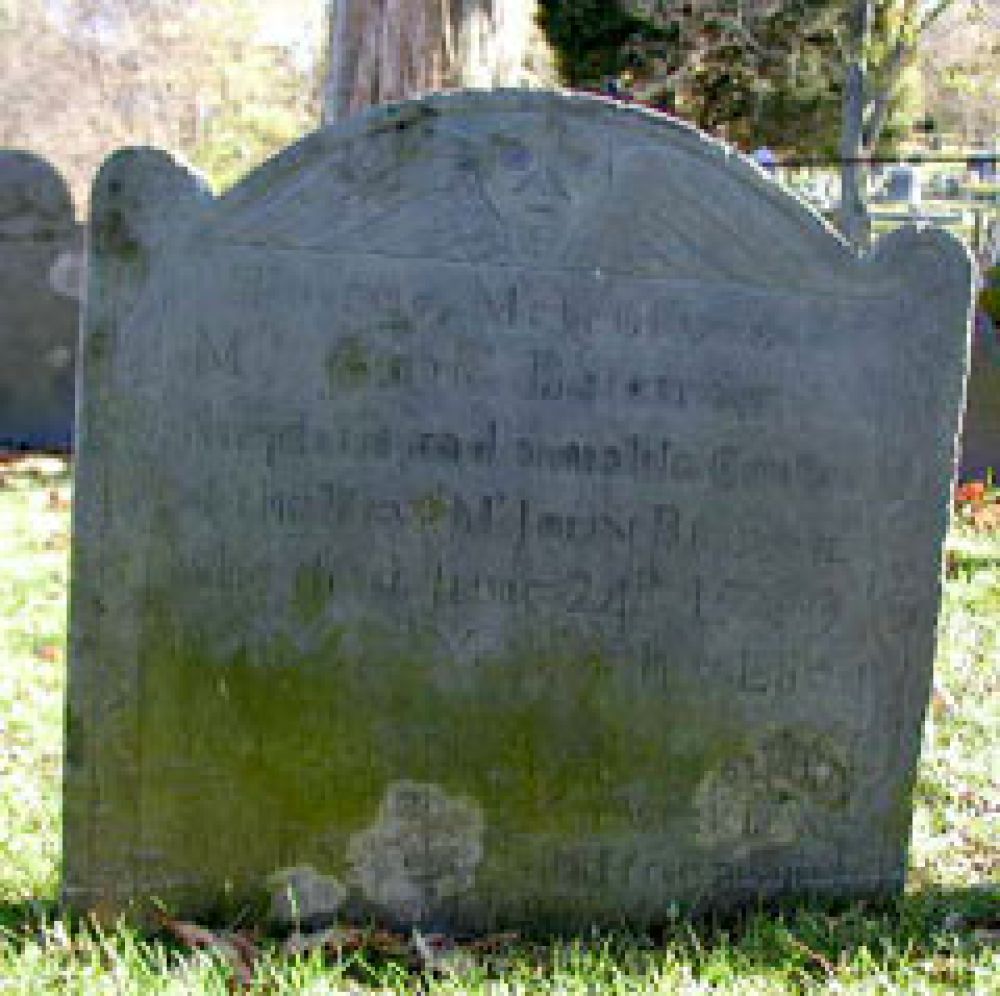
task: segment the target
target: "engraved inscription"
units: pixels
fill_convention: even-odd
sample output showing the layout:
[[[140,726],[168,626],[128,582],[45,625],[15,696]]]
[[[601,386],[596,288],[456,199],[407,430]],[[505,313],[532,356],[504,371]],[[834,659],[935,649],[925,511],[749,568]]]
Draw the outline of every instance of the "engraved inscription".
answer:
[[[719,904],[806,889],[848,892],[898,888],[905,862],[906,806],[929,679],[955,423],[961,401],[967,261],[943,235],[911,229],[888,236],[864,259],[848,251],[821,222],[736,156],[677,124],[582,97],[497,92],[437,97],[376,112],[309,136],[217,200],[168,157],[149,149],[120,152],[98,174],[92,204],[76,520],[65,868],[67,896],[114,914],[148,891],[187,917],[223,898],[248,909],[297,870],[342,913],[451,931],[654,921],[676,904]]]

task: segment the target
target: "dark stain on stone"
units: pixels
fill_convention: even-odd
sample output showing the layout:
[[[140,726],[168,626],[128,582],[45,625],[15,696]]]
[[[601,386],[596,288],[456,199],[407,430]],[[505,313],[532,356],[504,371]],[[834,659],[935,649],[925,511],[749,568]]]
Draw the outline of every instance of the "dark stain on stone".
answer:
[[[359,337],[351,336],[345,339],[329,352],[325,365],[327,374],[328,383],[331,388],[355,388],[367,383],[370,373],[370,364],[367,352]]]
[[[85,758],[84,741],[84,732],[81,722],[72,708],[67,706],[65,718],[66,742],[66,761],[69,766],[76,766],[82,764]]]
[[[94,245],[98,253],[116,257],[125,262],[133,264],[143,261],[145,255],[142,244],[128,223],[125,212],[118,208],[110,208],[98,223],[94,233]]]
[[[108,329],[100,325],[92,331],[87,338],[87,351],[90,360],[94,362],[100,362],[108,358],[110,353],[111,339],[111,335]]]

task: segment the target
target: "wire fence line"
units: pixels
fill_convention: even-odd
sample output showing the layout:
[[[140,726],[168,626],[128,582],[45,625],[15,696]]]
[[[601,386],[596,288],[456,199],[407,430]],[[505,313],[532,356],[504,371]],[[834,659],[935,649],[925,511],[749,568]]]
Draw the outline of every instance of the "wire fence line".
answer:
[[[992,154],[978,154],[964,156],[936,155],[914,153],[903,156],[822,157],[816,156],[793,157],[770,160],[766,164],[779,168],[836,167],[847,165],[964,165],[970,170],[983,165],[997,165],[1000,161],[1000,153]]]
[[[887,196],[887,190],[872,191],[867,202],[872,222],[886,224],[911,220],[924,220],[959,226],[959,232],[969,243],[982,270],[1000,262],[1000,151],[971,151],[963,154],[924,152],[890,155],[873,154],[853,157],[819,155],[781,156],[763,146],[749,154],[763,170],[776,174],[780,171],[823,170],[839,171],[848,164],[873,167],[896,166],[959,166],[978,174],[982,189],[976,184],[962,184],[959,189],[934,188],[918,182],[913,192]],[[835,221],[838,213],[836,190],[828,185],[818,199],[801,188],[801,182],[786,177],[785,182],[800,195],[811,201],[829,218]],[[898,211],[884,211],[894,203],[899,205]]]

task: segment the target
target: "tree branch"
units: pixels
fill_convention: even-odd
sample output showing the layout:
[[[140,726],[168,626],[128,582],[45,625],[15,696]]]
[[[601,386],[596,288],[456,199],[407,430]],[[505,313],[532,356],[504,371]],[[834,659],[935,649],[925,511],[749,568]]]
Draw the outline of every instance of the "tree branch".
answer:
[[[917,33],[919,34],[929,27],[948,9],[954,5],[955,0],[938,0],[924,16],[919,23],[917,27]]]
[[[947,10],[954,5],[955,0],[937,0],[923,16],[915,27],[912,37],[908,37],[906,25],[901,28],[892,49],[876,74],[882,81],[880,92],[868,100],[864,116],[863,147],[869,151],[875,146],[887,122],[892,101],[904,73],[912,64],[916,55],[916,39]]]
[[[902,32],[897,38],[895,44],[877,74],[883,84],[878,94],[868,100],[864,115],[864,123],[862,133],[862,141],[864,149],[871,149],[878,140],[887,121],[891,103],[904,72],[911,63],[916,51],[915,47],[906,41]]]
[[[870,220],[865,202],[864,173],[859,161],[863,146],[863,117],[867,72],[866,57],[870,39],[872,11],[872,0],[852,0],[848,25],[849,58],[846,70],[843,97],[843,116],[840,149],[842,161],[841,182],[840,229],[847,241],[857,249],[866,249],[870,241]]]

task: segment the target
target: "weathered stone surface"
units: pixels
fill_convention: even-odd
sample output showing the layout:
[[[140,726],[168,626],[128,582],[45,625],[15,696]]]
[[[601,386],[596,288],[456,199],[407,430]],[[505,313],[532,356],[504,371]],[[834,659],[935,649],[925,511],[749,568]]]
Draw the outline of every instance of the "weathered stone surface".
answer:
[[[973,340],[964,416],[960,444],[960,477],[964,480],[984,480],[990,475],[1000,480],[1000,332],[983,320]]]
[[[913,773],[930,678],[944,536],[968,343],[971,271],[966,252],[945,233],[904,229],[859,260],[816,217],[741,158],[672,120],[578,96],[504,93],[437,98],[374,112],[303,140],[217,202],[160,152],[121,152],[104,167],[94,190],[75,535],[66,804],[66,896],[110,912],[154,894],[190,913],[290,882],[334,911],[463,928],[660,920],[670,902],[727,904],[750,896],[896,889],[903,879]]]
[[[26,152],[0,151],[0,448],[66,447],[71,443],[74,402],[74,374],[78,319],[79,279],[81,256],[80,238],[69,193],[64,181],[47,162]]]

